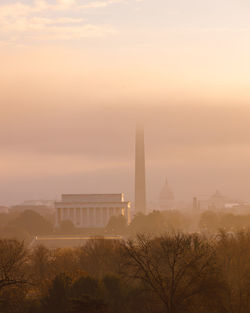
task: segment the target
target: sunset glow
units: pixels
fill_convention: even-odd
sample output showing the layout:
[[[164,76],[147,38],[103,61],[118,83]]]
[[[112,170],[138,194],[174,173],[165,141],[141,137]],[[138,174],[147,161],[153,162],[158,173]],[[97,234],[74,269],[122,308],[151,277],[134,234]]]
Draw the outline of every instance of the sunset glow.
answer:
[[[139,115],[146,120],[145,134],[150,193],[150,198],[154,199],[165,176],[169,174],[182,199],[190,198],[194,190],[212,190],[217,186],[229,192],[234,190],[237,196],[248,198],[249,177],[245,175],[249,167],[247,160],[249,154],[250,128],[247,117],[250,112],[250,57],[250,6],[247,1],[219,0],[204,1],[130,0],[0,0],[0,103],[1,107],[0,124],[1,151],[0,155],[1,183],[1,196],[5,203],[43,196],[53,198],[71,186],[91,192],[95,187],[101,192],[107,192],[112,189],[124,189],[132,196],[133,156],[133,134],[135,121]],[[113,169],[109,182],[103,186],[107,172]],[[194,186],[187,185],[193,172]],[[209,177],[200,185],[200,180],[205,174]],[[242,173],[235,176],[236,168]]]

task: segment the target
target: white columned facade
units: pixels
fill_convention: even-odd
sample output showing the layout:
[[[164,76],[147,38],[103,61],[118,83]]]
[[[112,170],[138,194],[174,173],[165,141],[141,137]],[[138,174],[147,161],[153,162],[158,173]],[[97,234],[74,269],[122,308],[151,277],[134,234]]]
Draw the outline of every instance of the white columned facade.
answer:
[[[98,223],[97,222],[97,208],[94,208],[94,225],[92,226],[96,227]]]
[[[130,203],[124,201],[124,194],[93,194],[89,195],[81,194],[79,195],[62,195],[62,201],[55,203],[56,213],[55,221],[55,225],[58,227],[62,221],[67,220],[71,220],[75,226],[81,228],[106,227],[109,221],[112,216],[118,216],[122,215],[126,217],[129,224],[130,220]]]
[[[82,229],[83,225],[83,208],[80,208],[80,226]]]

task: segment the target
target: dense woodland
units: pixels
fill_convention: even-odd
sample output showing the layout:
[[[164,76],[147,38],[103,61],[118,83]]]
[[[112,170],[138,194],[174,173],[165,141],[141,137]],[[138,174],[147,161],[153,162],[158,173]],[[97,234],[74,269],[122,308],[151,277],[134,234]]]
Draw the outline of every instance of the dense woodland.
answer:
[[[102,240],[89,240],[83,247],[49,250],[43,246],[29,247],[30,240],[36,235],[84,233],[84,230],[77,230],[70,221],[64,222],[58,230],[53,229],[53,216],[43,217],[32,211],[26,211],[22,213],[1,214],[0,219],[0,313],[136,313],[197,313],[250,313],[250,216],[245,216],[208,211],[201,214],[189,215],[175,211],[163,212],[153,212],[148,215],[137,214],[128,227],[123,217],[112,218],[105,229],[99,230],[100,234],[118,234],[123,236],[123,241]]]
[[[215,236],[208,239],[196,234],[172,233],[154,237],[140,235],[132,240],[122,241],[92,240],[82,247],[67,249],[48,250],[41,245],[32,250],[27,249],[23,243],[15,240],[7,239],[0,239],[0,313],[7,313],[127,313],[131,312],[146,313],[181,313],[185,312],[200,313],[249,313],[250,306],[250,231],[242,231],[232,235],[222,231]]]
[[[209,236],[221,230],[228,232],[235,232],[242,229],[246,229],[250,228],[250,215],[238,215],[231,213],[208,211],[201,213],[198,212],[188,213],[173,210],[160,212],[154,211],[147,215],[141,214],[137,214],[128,226],[126,220],[122,216],[116,217],[112,217],[105,229],[79,229],[75,228],[71,221],[63,221],[58,229],[54,229],[54,216],[50,215],[42,216],[35,212],[27,209],[26,211],[19,213],[15,211],[7,214],[0,214],[0,237],[14,238],[29,244],[35,235],[71,235],[75,234],[112,235],[120,235],[127,239],[135,236],[138,234],[148,234],[154,236],[158,236],[167,232],[173,232],[200,233]]]

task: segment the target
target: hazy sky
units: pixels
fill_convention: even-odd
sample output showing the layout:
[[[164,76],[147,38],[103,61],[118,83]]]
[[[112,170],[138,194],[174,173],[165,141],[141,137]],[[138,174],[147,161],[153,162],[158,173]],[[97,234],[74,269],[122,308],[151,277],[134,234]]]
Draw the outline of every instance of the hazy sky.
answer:
[[[250,200],[249,188],[250,184],[250,91],[250,5],[248,0],[143,0],[101,0],[97,1],[85,0],[0,0],[0,203],[15,203],[25,199],[56,198],[62,193],[87,192],[126,192],[129,198],[133,199],[133,180],[134,126],[137,116],[143,115],[146,127],[147,175],[149,199],[156,199],[166,174],[178,199],[189,199],[195,194],[209,194],[217,188],[226,194]]]

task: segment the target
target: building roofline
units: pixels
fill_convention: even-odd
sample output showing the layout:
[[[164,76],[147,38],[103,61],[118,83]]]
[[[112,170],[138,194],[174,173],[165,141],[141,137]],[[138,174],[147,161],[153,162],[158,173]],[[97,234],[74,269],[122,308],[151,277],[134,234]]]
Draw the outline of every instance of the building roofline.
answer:
[[[118,201],[114,202],[102,202],[104,201],[99,202],[95,201],[97,202],[88,202],[80,201],[82,202],[76,201],[70,202],[62,201],[58,201],[54,203],[57,204],[93,204],[91,205],[96,204],[128,204],[132,202],[128,201],[122,201],[116,202]]]
[[[94,194],[62,194],[62,196],[112,196],[123,195],[123,193],[117,193],[105,194],[107,193],[99,194],[101,193],[96,194],[92,193]]]

